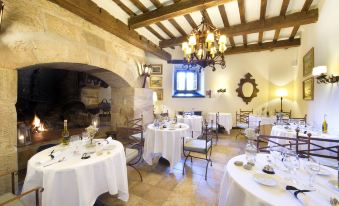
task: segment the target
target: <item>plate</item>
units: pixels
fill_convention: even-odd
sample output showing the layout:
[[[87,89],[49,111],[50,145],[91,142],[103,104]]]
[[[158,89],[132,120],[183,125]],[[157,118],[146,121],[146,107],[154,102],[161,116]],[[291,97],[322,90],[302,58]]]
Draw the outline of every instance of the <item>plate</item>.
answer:
[[[318,171],[318,175],[323,176],[330,176],[331,174],[331,172],[327,169],[323,167],[321,167],[319,173]]]
[[[332,188],[338,191],[339,189],[338,185],[338,181],[335,179],[331,179],[333,180],[329,180],[328,182],[331,186]]]
[[[254,174],[253,177],[256,182],[263,185],[273,187],[277,185],[277,181],[272,177],[272,175],[265,174],[261,174],[257,173],[259,174]]]

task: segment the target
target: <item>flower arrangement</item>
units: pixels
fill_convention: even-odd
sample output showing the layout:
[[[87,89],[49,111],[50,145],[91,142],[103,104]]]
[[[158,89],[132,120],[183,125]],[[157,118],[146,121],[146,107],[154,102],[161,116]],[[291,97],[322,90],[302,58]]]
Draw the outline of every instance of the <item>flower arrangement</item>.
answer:
[[[93,125],[91,125],[85,129],[90,138],[94,138],[94,137],[98,130],[98,128]]]

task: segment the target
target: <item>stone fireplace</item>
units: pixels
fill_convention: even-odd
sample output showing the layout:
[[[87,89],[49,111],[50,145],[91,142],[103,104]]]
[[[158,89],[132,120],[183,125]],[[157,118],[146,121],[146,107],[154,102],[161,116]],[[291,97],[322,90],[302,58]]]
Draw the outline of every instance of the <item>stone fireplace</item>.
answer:
[[[144,113],[145,123],[151,121],[153,108],[152,93],[151,89],[141,89],[142,81],[137,71],[146,61],[146,56],[144,51],[93,25],[85,20],[65,10],[54,4],[44,0],[4,0],[5,8],[0,35],[0,160],[0,173],[18,169],[17,124],[17,116],[16,105],[18,97],[18,73],[23,69],[32,66],[37,66],[43,68],[60,69],[85,72],[102,80],[108,84],[111,89],[112,100],[111,105],[111,128],[124,124],[127,118],[132,118]],[[0,178],[0,193],[10,190],[10,177]]]

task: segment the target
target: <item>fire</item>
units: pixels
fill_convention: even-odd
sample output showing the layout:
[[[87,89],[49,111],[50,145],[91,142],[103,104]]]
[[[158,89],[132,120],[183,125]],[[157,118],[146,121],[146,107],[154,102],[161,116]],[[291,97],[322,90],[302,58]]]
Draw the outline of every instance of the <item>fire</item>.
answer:
[[[45,131],[48,129],[45,129],[44,124],[40,122],[42,121],[35,115],[33,122],[33,124],[32,122],[34,128],[39,132]]]

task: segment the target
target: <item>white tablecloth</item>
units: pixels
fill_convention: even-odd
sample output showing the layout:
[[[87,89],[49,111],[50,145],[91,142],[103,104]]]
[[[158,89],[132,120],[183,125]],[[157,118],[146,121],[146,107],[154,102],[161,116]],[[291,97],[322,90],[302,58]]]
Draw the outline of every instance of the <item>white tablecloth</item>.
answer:
[[[259,154],[257,157],[257,161],[255,166],[251,171],[246,170],[242,167],[235,166],[234,161],[241,161],[246,162],[245,155],[236,156],[229,161],[225,168],[224,174],[221,182],[219,194],[219,206],[264,206],[268,205],[287,206],[302,206],[303,204],[290,193],[285,190],[286,185],[285,172],[277,169],[275,170],[276,174],[272,176],[277,180],[278,184],[273,187],[264,186],[254,181],[253,174],[258,173],[263,173],[261,170],[266,163],[267,165],[266,154]],[[329,203],[330,197],[335,197],[339,200],[339,195],[337,190],[331,187],[327,182],[331,179],[336,180],[337,171],[326,167],[327,170],[331,172],[331,176],[317,176],[315,179],[316,191],[314,192],[305,193],[305,201],[313,203],[309,205],[330,205]],[[301,160],[301,166],[297,173],[297,179],[300,184],[307,184],[309,176],[308,175],[303,168],[304,168]],[[306,189],[300,185],[296,187],[300,189]]]
[[[74,154],[75,147],[71,146],[65,146],[59,145],[45,150],[34,155],[28,162],[27,172],[23,188],[23,192],[38,186],[45,188],[42,194],[42,206],[92,206],[95,202],[98,196],[108,191],[112,195],[118,194],[120,200],[127,201],[129,197],[126,162],[124,149],[122,144],[117,141],[113,141],[114,148],[106,151],[101,155],[92,154],[89,159],[81,159],[82,152],[87,152],[84,146],[78,146],[80,153]],[[55,158],[59,159],[65,157],[65,161],[61,162],[45,167],[49,162],[42,164],[38,164],[41,160],[46,159],[52,150],[61,154]],[[34,194],[22,200],[27,205],[35,205]]]
[[[253,125],[255,127],[259,125],[259,121],[260,121],[260,125],[273,125],[275,123],[276,119],[276,117],[259,116],[255,115],[249,115],[249,122],[251,127]]]
[[[219,113],[219,124],[223,126],[228,133],[230,133],[230,131],[232,128],[232,117],[231,113]],[[210,123],[212,119],[215,124],[216,120],[216,113],[214,112],[210,112],[212,113],[208,113],[208,119],[209,123]]]
[[[194,116],[188,115],[184,117],[180,115],[178,115],[177,119],[179,123],[184,123],[188,125],[189,125],[191,133],[193,130],[193,137],[198,137],[202,132],[202,123],[203,119],[202,116],[200,116],[192,115]]]
[[[179,123],[176,125],[176,129],[172,130],[168,128],[161,129],[155,128],[153,124],[148,125],[145,134],[144,151],[143,158],[148,164],[152,165],[153,161],[152,161],[154,156],[160,155],[169,161],[171,170],[173,169],[173,166],[181,160],[182,148],[182,137],[192,136],[189,133],[189,126],[183,123]]]

